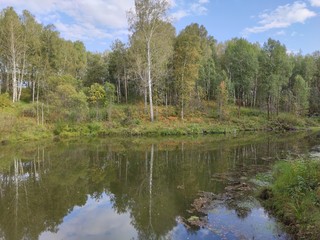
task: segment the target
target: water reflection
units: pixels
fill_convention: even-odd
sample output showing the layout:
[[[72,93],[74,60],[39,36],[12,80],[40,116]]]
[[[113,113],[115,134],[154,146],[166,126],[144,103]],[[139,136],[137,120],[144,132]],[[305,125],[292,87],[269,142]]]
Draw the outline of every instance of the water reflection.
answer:
[[[167,139],[133,139],[103,140],[92,142],[45,144],[38,146],[27,145],[7,148],[2,147],[0,182],[0,238],[8,239],[147,239],[168,238],[179,239],[205,237],[212,239],[220,239],[221,235],[216,233],[226,228],[211,219],[233,222],[240,233],[236,235],[231,231],[225,231],[225,238],[235,239],[240,236],[259,235],[261,231],[253,226],[253,221],[271,226],[263,235],[277,238],[278,230],[274,222],[264,215],[260,206],[250,208],[245,215],[239,216],[232,207],[223,205],[207,216],[211,227],[207,229],[187,229],[179,219],[190,217],[186,211],[197,196],[198,190],[220,193],[224,191],[225,183],[211,177],[216,174],[226,174],[233,171],[239,173],[239,177],[256,173],[257,169],[270,166],[275,160],[286,156],[289,152],[297,154],[308,151],[316,142],[315,137],[301,134],[292,136],[248,136],[235,138],[226,136],[199,138]],[[262,223],[258,221],[258,215],[266,220]]]
[[[136,238],[136,229],[131,225],[129,213],[124,213],[118,214],[114,212],[110,197],[106,194],[102,194],[101,199],[97,200],[89,196],[84,206],[76,206],[69,215],[63,218],[63,224],[59,227],[59,231],[55,233],[48,231],[44,232],[40,235],[40,239],[68,239],[72,240],[85,239],[125,239]]]

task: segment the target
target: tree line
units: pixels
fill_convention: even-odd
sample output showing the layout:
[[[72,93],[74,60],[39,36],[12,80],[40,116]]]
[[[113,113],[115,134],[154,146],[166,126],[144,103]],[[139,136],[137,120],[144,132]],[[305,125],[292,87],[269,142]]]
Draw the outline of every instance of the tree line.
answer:
[[[177,34],[167,15],[169,6],[166,0],[135,0],[135,9],[127,12],[130,34],[127,44],[117,39],[112,43],[111,50],[100,53],[88,52],[81,41],[74,42],[63,39],[53,25],[45,26],[37,22],[34,16],[26,10],[19,16],[12,7],[1,10],[0,18],[0,93],[8,93],[14,103],[22,100],[32,102],[36,105],[38,119],[40,119],[39,109],[45,107],[47,112],[55,112],[56,118],[66,117],[80,120],[87,109],[96,109],[94,116],[99,117],[98,109],[107,107],[114,103],[132,103],[143,102],[152,122],[155,118],[154,108],[158,106],[175,106],[181,118],[191,109],[201,108],[206,101],[213,101],[217,103],[219,115],[223,116],[227,104],[234,104],[240,107],[258,108],[267,112],[269,117],[283,111],[302,115],[319,113],[320,107],[320,52],[306,55],[289,53],[285,45],[276,40],[270,38],[262,45],[250,42],[242,38],[234,38],[220,44],[214,37],[209,35],[205,27],[196,23],[190,24]]]

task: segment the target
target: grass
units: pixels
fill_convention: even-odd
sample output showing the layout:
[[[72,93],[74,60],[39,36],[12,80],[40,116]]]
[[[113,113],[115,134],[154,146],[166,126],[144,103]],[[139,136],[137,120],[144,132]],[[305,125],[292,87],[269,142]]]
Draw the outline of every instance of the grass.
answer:
[[[0,130],[1,132],[0,141],[8,141],[35,140],[46,138],[58,137],[63,139],[84,136],[88,136],[92,137],[116,135],[127,136],[159,136],[182,135],[192,135],[222,133],[233,133],[236,131],[253,131],[270,129],[273,130],[286,130],[304,128],[312,126],[319,126],[320,123],[313,119],[302,118],[291,114],[282,114],[275,116],[269,121],[265,112],[256,109],[248,108],[241,108],[240,113],[240,117],[238,117],[238,107],[229,105],[225,115],[221,119],[217,114],[216,105],[212,102],[204,102],[201,107],[196,109],[187,111],[185,119],[180,119],[178,109],[172,106],[167,107],[161,106],[155,106],[155,121],[150,123],[148,110],[145,110],[143,104],[115,104],[110,112],[107,113],[106,109],[91,109],[86,116],[82,116],[82,121],[76,121],[72,119],[65,119],[58,116],[48,108],[49,113],[45,113],[45,124],[41,125],[37,124],[36,113],[36,106],[31,103],[17,103],[13,104],[7,100],[3,100],[0,109]],[[0,94],[2,100],[7,98]],[[59,121],[51,119],[61,119]],[[97,112],[100,112],[97,118]]]
[[[300,159],[301,160],[289,161],[283,161],[276,164],[273,171],[273,181],[271,187],[263,189],[260,196],[265,199],[264,205],[269,209],[287,225],[290,232],[294,234],[299,239],[319,239],[320,235],[320,160]]]

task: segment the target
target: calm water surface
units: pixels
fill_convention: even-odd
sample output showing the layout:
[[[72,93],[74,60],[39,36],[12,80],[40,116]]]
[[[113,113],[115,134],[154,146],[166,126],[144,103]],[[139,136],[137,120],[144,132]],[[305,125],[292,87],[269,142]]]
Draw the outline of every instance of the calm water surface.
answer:
[[[201,190],[217,194],[225,192],[226,179],[231,176],[249,182],[251,177],[261,172],[268,171],[275,161],[290,156],[307,153],[320,142],[316,134],[301,133],[281,135],[265,134],[237,136],[211,136],[197,137],[149,139],[138,138],[87,140],[72,142],[26,144],[0,146],[0,239],[14,240],[19,239],[289,239],[275,220],[266,213],[259,203],[252,196],[245,196],[233,204],[220,203],[214,206],[203,216],[207,222],[205,227],[190,227],[186,222],[193,215],[188,211]]]

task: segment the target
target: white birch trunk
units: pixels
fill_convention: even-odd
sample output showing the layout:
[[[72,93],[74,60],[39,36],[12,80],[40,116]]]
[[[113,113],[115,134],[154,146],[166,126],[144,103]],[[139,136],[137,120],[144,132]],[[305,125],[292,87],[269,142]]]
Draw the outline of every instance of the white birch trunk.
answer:
[[[150,44],[150,40],[148,40],[147,43],[147,50],[148,74],[148,85],[149,95],[150,113],[150,119],[152,123],[154,120],[153,104],[152,95],[152,87],[151,70],[151,55]]]

